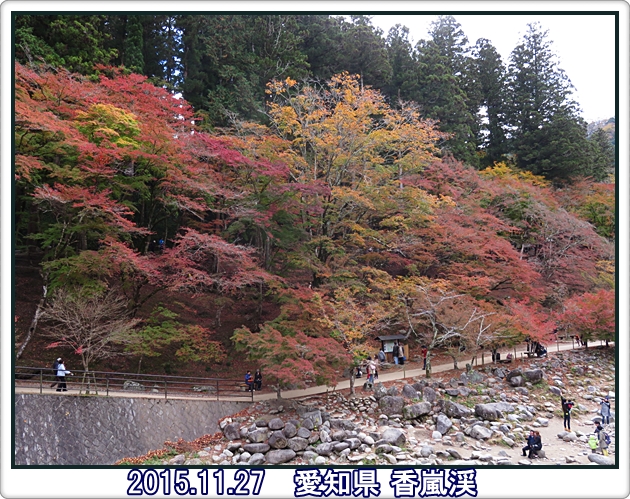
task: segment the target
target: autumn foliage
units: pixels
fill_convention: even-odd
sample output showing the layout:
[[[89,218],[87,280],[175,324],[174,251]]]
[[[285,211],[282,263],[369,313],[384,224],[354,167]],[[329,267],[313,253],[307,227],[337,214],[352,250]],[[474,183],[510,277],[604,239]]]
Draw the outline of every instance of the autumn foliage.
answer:
[[[528,337],[545,342],[556,326],[552,319],[592,337],[614,337],[614,293],[606,276],[614,271],[613,216],[610,190],[586,179],[572,194],[554,189],[542,179],[502,163],[480,172],[439,153],[438,144],[448,138],[410,102],[391,106],[378,91],[362,85],[358,76],[343,73],[322,84],[301,84],[291,79],[268,84],[269,125],[235,122],[232,128],[208,132],[188,104],[137,75],[101,66],[93,79],[62,71],[37,70],[17,64],[15,70],[15,249],[38,255],[44,286],[41,305],[61,289],[78,289],[98,295],[113,289],[124,296],[128,315],[136,326],[136,341],[127,351],[140,358],[158,355],[174,344],[177,357],[199,365],[243,358],[263,368],[266,378],[279,389],[335,383],[346,369],[375,351],[374,336],[404,332],[410,343],[457,354],[519,343]],[[235,315],[244,303],[252,311],[219,336],[223,316]],[[175,296],[189,302],[187,319],[174,313]],[[613,314],[613,321],[600,323],[604,312]]]

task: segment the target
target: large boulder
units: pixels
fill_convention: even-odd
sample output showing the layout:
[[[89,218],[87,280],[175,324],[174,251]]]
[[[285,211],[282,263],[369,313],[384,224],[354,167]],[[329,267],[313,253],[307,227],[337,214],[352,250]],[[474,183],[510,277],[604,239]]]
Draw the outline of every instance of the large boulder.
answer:
[[[512,378],[517,377],[521,377],[523,376],[522,369],[521,371],[520,367],[509,372],[505,377],[505,378],[507,382],[511,382]]]
[[[265,441],[268,437],[268,431],[266,428],[264,429],[261,428],[250,432],[248,433],[247,438],[250,442],[255,443],[260,443]]]
[[[240,433],[240,427],[239,425],[235,423],[231,423],[231,424],[226,425],[223,431],[225,438],[229,440],[237,440],[241,438]]]
[[[378,400],[379,400],[387,395],[387,389],[381,382],[374,384],[373,391],[374,397]]]
[[[319,455],[324,456],[328,456],[332,453],[334,449],[334,445],[331,443],[321,443],[316,447],[315,452]]]
[[[504,413],[509,413],[514,412],[514,408],[511,404],[504,402],[495,402],[497,403],[477,404],[475,406],[475,415],[485,420],[494,421],[504,418]]]
[[[287,447],[287,439],[283,432],[278,430],[279,431],[275,431],[269,436],[268,443],[272,448],[277,449],[283,449]]]
[[[302,416],[303,418],[302,425],[308,428],[308,429],[314,429],[308,427],[306,423],[306,419],[310,420],[311,425],[319,426],[323,424],[323,419],[322,414],[320,410],[314,410],[316,411],[305,412]]]
[[[379,442],[387,443],[391,445],[395,445],[399,447],[403,445],[406,441],[405,433],[401,430],[396,428],[389,428],[384,431]]]
[[[280,430],[284,428],[284,422],[279,418],[274,418],[269,421],[267,427],[268,425],[268,428],[275,431],[276,430]]]
[[[296,452],[291,449],[280,449],[278,450],[269,451],[265,456],[266,462],[269,464],[279,464],[287,462],[291,460],[296,457]]]
[[[460,419],[472,415],[473,411],[469,408],[463,405],[448,400],[444,400],[443,411],[447,416],[456,418]]]
[[[402,396],[408,399],[414,399],[419,398],[417,390],[412,386],[407,384],[403,386],[402,392]]]
[[[424,416],[430,413],[432,408],[430,403],[426,402],[422,402],[414,404],[405,406],[402,408],[403,416],[407,419],[416,419],[422,416]]]
[[[422,391],[423,395],[423,400],[432,404],[433,403],[435,402],[437,398],[437,394],[435,390],[429,386],[425,386]]]
[[[259,453],[263,454],[269,451],[270,450],[270,446],[266,443],[249,443],[243,445],[243,449],[247,452],[253,455],[254,454]]]
[[[294,423],[289,422],[287,423],[286,423],[283,429],[283,432],[286,438],[291,438],[297,435],[297,429]]]
[[[614,461],[608,457],[598,454],[591,453],[588,456],[589,461],[593,462],[599,465],[613,465]]]
[[[528,381],[535,384],[539,382],[544,378],[544,374],[542,370],[540,369],[534,369],[532,370],[527,370],[523,371],[523,377]]]
[[[287,440],[287,447],[292,450],[296,452],[302,451],[303,450],[307,447],[309,443],[308,440],[300,437],[294,437]]]
[[[453,424],[448,417],[444,414],[438,414],[436,422],[436,430],[442,434],[442,435],[446,434],[453,425]]]
[[[404,398],[399,396],[394,396],[386,395],[379,400],[379,406],[382,412],[387,415],[397,414],[401,414],[404,404]]]
[[[343,419],[330,419],[329,421],[331,429],[338,429],[348,431],[352,431],[356,429],[356,424],[351,421]]]
[[[304,427],[300,427],[297,431],[297,436],[304,439],[309,439],[311,436],[311,431]]]
[[[492,437],[493,431],[488,428],[484,426],[480,425],[476,425],[472,427],[470,432],[470,436],[475,439],[480,440],[486,440]]]
[[[521,387],[523,384],[524,386],[524,378],[521,376],[513,376],[509,381],[510,385],[514,387]]]

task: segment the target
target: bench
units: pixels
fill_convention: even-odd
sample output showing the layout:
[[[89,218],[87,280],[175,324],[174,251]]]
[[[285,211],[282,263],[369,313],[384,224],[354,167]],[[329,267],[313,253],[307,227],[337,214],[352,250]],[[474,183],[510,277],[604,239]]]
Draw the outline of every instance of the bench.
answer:
[[[250,391],[250,388],[248,384],[244,382],[240,383],[239,387],[241,391]],[[253,385],[252,386],[253,388]]]

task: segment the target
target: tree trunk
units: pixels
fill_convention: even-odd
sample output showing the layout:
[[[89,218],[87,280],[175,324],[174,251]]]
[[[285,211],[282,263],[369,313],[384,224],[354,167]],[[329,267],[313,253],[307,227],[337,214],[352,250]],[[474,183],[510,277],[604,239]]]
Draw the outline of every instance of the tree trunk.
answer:
[[[355,368],[353,367],[351,372],[350,383],[350,393],[351,395],[355,395]]]
[[[38,304],[35,312],[27,335],[25,339],[22,343],[16,355],[16,360],[20,358],[23,352],[33,336],[35,332],[40,318],[43,312],[44,307],[46,303],[48,290],[48,273],[43,276],[44,283],[42,287],[42,296]]]
[[[282,398],[281,395],[281,389],[279,385],[278,384],[276,391],[277,395],[277,399],[281,399]]]
[[[427,350],[426,362],[425,375],[427,378],[431,378],[431,354],[430,349],[428,352]]]

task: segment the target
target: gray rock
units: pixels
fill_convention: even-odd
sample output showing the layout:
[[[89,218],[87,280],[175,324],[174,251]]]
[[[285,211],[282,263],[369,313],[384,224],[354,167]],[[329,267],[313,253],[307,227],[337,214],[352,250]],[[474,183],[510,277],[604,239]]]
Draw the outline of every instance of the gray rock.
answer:
[[[478,440],[486,440],[492,437],[493,431],[481,425],[475,425],[471,430],[470,436]]]
[[[265,456],[266,462],[269,464],[279,464],[287,462],[291,460],[296,457],[296,452],[291,449],[280,449],[278,450],[269,451]]]
[[[322,414],[320,410],[318,410],[314,411],[308,412],[303,415],[303,419],[302,426],[307,427],[307,428],[312,430],[314,428],[308,428],[305,423],[306,423],[306,419],[310,419],[313,425],[317,426],[321,426],[323,423],[323,419]]]
[[[326,464],[327,461],[325,457],[323,456],[318,456],[314,459],[313,463],[314,465],[321,466],[325,464]]]
[[[251,442],[256,443],[260,443],[265,441],[268,437],[268,431],[266,428],[262,429],[263,428],[253,431],[249,432],[247,436],[247,439]]]
[[[225,437],[229,440],[237,440],[241,438],[240,431],[240,427],[239,425],[235,423],[231,423],[231,424],[226,425],[223,431]]]
[[[428,402],[421,402],[415,404],[409,405],[402,407],[403,415],[405,419],[416,419],[422,416],[428,415],[431,411],[431,404]]]
[[[510,382],[512,378],[517,377],[522,377],[522,369],[521,371],[520,367],[509,372],[505,377],[506,381]]]
[[[301,423],[302,427],[310,431],[314,429],[314,425],[313,421],[310,418],[306,417]],[[321,421],[321,416],[320,419]]]
[[[529,395],[529,391],[527,388],[520,386],[522,387],[516,387],[515,391],[520,394],[527,396]]]
[[[290,423],[286,423],[283,429],[283,432],[286,438],[291,438],[297,435],[297,429],[294,424],[289,422]]]
[[[279,418],[273,418],[275,419],[271,419],[268,423],[268,428],[271,430],[280,430],[284,428],[284,422]]]
[[[283,449],[287,447],[287,439],[283,432],[278,430],[279,431],[275,431],[269,436],[268,443],[272,448],[277,449]]]
[[[422,391],[423,395],[423,400],[432,404],[434,403],[437,398],[437,394],[435,390],[429,386],[425,386]]]
[[[441,440],[443,436],[443,435],[440,431],[434,430],[431,437],[434,440]]]
[[[445,435],[453,425],[450,419],[444,414],[440,413],[437,417],[436,424],[436,430],[443,435]]]
[[[310,460],[314,459],[318,457],[318,455],[316,452],[309,450],[305,450],[302,456],[305,460]]]
[[[259,453],[263,454],[269,451],[270,450],[270,446],[266,443],[251,443],[243,445],[243,449],[247,452],[253,455],[254,454]]]
[[[418,393],[416,389],[410,385],[407,384],[403,386],[402,392],[402,396],[408,399],[412,399],[419,398]]]
[[[264,419],[259,419],[254,422],[256,427],[266,428],[268,426],[268,422]]]
[[[392,385],[387,391],[387,393],[389,396],[393,396],[393,397],[401,395],[400,394],[399,390],[396,385]]]
[[[399,396],[394,396],[386,395],[379,400],[379,406],[382,412],[387,415],[396,414],[400,414],[403,408],[404,404],[404,398]]]
[[[464,459],[463,458],[456,449],[449,448],[445,450],[454,458],[460,460]]]
[[[356,424],[351,421],[343,419],[330,419],[330,427],[333,429],[338,429],[348,431],[352,431],[356,429]]]
[[[539,382],[543,379],[544,375],[543,371],[540,369],[535,369],[531,370],[527,370],[523,371],[523,377],[529,382],[534,383],[534,384]]]
[[[592,453],[588,455],[588,457],[589,461],[593,462],[599,465],[613,465],[614,461],[608,457],[598,454],[594,454]]]
[[[504,435],[502,438],[502,441],[511,447],[512,447],[515,445],[515,441],[512,439]]]
[[[287,440],[287,447],[292,450],[296,452],[302,451],[302,450],[306,449],[309,443],[307,439],[299,437],[294,437]]]
[[[301,438],[308,439],[311,435],[311,431],[304,427],[300,427],[297,431],[297,436]]]
[[[468,397],[472,392],[473,391],[468,388],[463,386],[459,386],[458,389],[459,395],[463,397]]]
[[[248,461],[248,465],[260,465],[264,463],[265,461],[265,455],[261,453],[256,453],[252,455],[251,456]]]
[[[443,411],[447,416],[456,418],[460,419],[472,415],[473,411],[467,407],[463,405],[450,401],[444,401]]]
[[[348,441],[351,450],[354,450],[358,448],[361,444],[362,443],[360,439],[359,438],[351,437],[346,440],[347,443]]]
[[[332,443],[321,443],[316,447],[315,452],[319,455],[328,456],[333,453],[334,447]]]
[[[135,381],[127,380],[123,383],[123,385],[122,389],[126,391],[144,391],[145,389],[144,385]]]
[[[406,437],[404,432],[399,429],[395,428],[390,428],[385,430],[381,436],[381,440],[392,445],[401,446],[406,442]]]
[[[335,442],[337,443],[333,443],[333,448],[335,452],[340,453],[346,449],[349,449],[350,445],[348,442]]]
[[[346,439],[347,435],[345,430],[336,430],[331,433],[331,439],[334,441],[342,441]]]
[[[384,443],[377,446],[374,451],[376,454],[391,453],[393,449],[392,450],[392,445],[385,443]]]
[[[387,390],[385,386],[382,383],[378,382],[379,383],[375,383],[373,388],[374,392],[374,396],[378,401],[382,398],[387,395]]]
[[[556,386],[550,386],[549,389],[549,391],[555,395],[559,395],[558,396],[562,395],[562,390]]]
[[[479,404],[475,405],[475,415],[485,420],[496,421],[503,418],[505,413],[514,412],[514,408],[511,404],[504,402],[494,402],[496,403]]]
[[[524,384],[524,380],[522,376],[513,376],[509,381],[510,385],[514,387],[519,387],[523,385]]]
[[[184,454],[180,454],[175,456],[168,461],[168,464],[173,465],[177,465],[185,463],[186,457]]]

